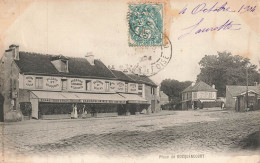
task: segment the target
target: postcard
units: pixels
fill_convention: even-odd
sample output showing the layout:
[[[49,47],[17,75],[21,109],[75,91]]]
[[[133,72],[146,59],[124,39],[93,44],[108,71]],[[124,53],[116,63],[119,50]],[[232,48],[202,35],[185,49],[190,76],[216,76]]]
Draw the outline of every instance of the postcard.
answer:
[[[127,0],[123,1],[111,0],[20,0],[0,0],[0,6],[0,149],[0,159],[3,163],[16,162],[91,162],[95,163],[118,162],[122,163],[143,162],[233,162],[257,163],[260,159],[260,127],[260,60],[259,1],[255,0],[238,1],[234,0]]]

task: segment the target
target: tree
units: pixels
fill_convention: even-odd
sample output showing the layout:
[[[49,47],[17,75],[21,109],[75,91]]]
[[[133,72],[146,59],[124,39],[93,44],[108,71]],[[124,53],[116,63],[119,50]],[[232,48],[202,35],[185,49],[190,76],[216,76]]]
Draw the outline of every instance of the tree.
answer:
[[[172,103],[176,105],[176,104],[180,103],[181,99],[181,92],[190,85],[191,85],[192,82],[191,81],[179,82],[178,80],[170,79],[166,79],[161,82],[161,88],[160,86],[161,91],[162,91],[167,95],[169,96],[169,99],[171,102]]]
[[[236,55],[232,55],[231,53],[227,52],[218,52],[218,55],[207,55],[203,57],[199,63],[201,72],[200,73],[197,77],[197,81],[203,81],[208,84],[210,85],[214,84],[215,85],[217,90],[218,90],[218,96],[225,96],[226,89],[226,85],[246,85],[246,72],[248,68],[248,81],[249,85],[253,85],[255,81],[256,82],[259,82],[259,70],[257,70],[257,66],[251,63],[249,59]]]

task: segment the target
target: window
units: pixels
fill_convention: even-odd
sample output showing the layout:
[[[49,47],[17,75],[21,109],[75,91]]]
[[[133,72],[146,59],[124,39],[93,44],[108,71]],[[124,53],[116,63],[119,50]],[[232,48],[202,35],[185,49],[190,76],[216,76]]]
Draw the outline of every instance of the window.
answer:
[[[138,90],[142,90],[142,86],[143,88],[142,84],[138,84]]]
[[[128,92],[128,83],[126,81],[125,86],[125,92]]]
[[[36,77],[35,82],[36,80],[35,86],[36,84],[36,89],[42,89],[43,87],[43,78],[41,77]]]
[[[210,91],[209,96],[209,98],[212,99],[212,93]]]
[[[14,78],[13,83],[13,89],[16,90],[16,80]]]
[[[155,95],[155,88],[151,87],[151,94],[154,95]]]
[[[61,72],[68,72],[68,61],[66,60],[61,60]]]
[[[62,90],[66,90],[67,88],[67,79],[63,79],[61,80],[62,82]]]
[[[89,91],[91,90],[91,81],[90,80],[86,80],[86,90]]]
[[[105,91],[108,92],[109,90],[110,83],[109,82],[105,82]]]

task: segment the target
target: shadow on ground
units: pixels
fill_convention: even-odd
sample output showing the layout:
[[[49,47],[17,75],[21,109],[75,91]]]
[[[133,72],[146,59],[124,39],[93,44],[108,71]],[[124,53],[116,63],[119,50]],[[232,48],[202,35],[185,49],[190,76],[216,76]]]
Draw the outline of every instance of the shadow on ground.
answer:
[[[260,131],[256,131],[258,132],[255,132],[249,135],[245,138],[239,142],[238,146],[241,148],[245,150],[255,150],[260,149]]]

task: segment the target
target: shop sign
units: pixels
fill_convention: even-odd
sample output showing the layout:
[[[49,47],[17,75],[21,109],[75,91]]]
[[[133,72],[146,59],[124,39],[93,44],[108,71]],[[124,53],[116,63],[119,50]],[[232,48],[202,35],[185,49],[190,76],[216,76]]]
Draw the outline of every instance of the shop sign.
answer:
[[[72,89],[83,89],[84,81],[80,79],[72,79],[70,83]]]
[[[111,81],[110,84],[110,90],[115,90],[116,86],[116,83]]]
[[[137,92],[137,84],[133,83],[129,83],[128,86],[128,92]]]
[[[59,86],[59,80],[57,78],[53,77],[48,77],[46,78],[46,82],[45,86],[52,89],[60,87]]]
[[[39,99],[39,102],[52,102],[61,103],[76,102],[81,102],[81,100],[71,99]]]
[[[87,100],[73,99],[39,99],[39,102],[50,102],[65,103],[71,102],[84,103],[107,103],[120,104],[124,104],[125,102],[126,101],[121,101],[105,100],[93,100],[89,99]]]
[[[34,79],[34,77],[32,76],[25,76],[25,80],[24,83],[25,81],[25,86],[28,87],[34,87],[34,82],[35,84]]]
[[[117,85],[117,91],[124,92],[125,90],[125,83],[123,82],[118,82]]]
[[[100,91],[104,89],[104,83],[103,82],[99,80],[95,80],[94,82],[93,80],[93,90]]]
[[[106,100],[82,100],[83,103],[125,103],[125,101],[120,101]]]

